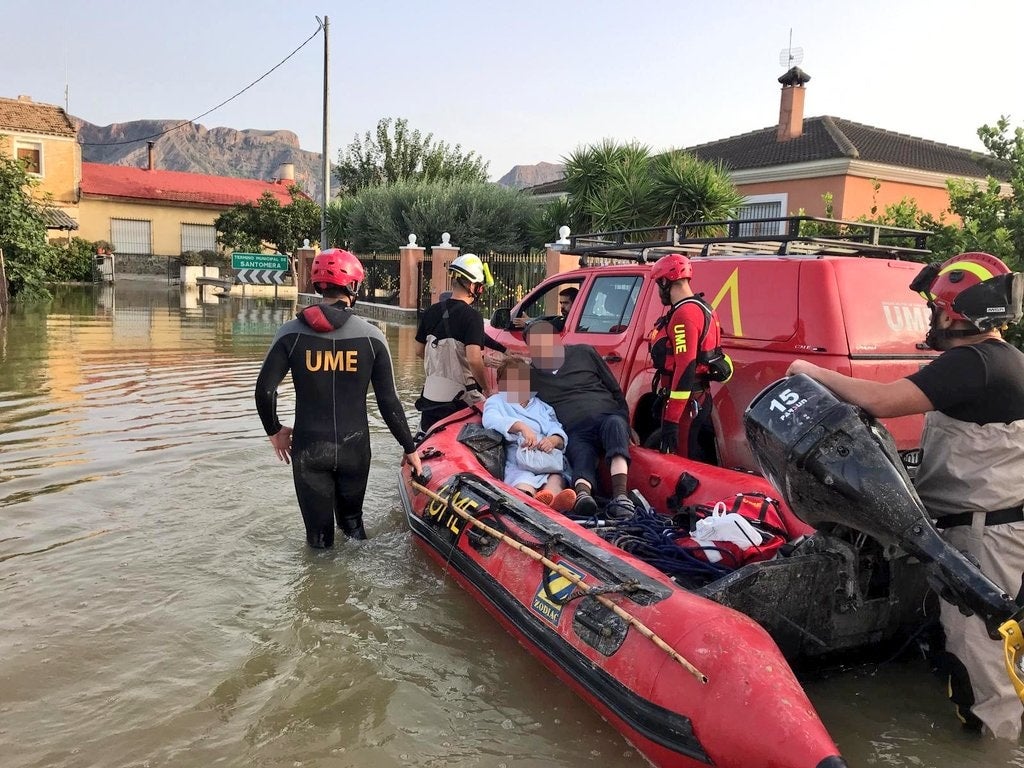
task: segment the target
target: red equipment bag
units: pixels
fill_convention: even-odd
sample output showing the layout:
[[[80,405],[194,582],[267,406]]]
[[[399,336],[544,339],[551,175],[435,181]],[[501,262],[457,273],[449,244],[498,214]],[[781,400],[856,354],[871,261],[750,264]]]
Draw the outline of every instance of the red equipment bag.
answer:
[[[728,512],[736,513],[745,518],[762,537],[762,543],[745,547],[741,547],[731,542],[715,542],[711,548],[687,535],[676,539],[676,543],[701,559],[719,563],[724,567],[738,568],[745,564],[772,559],[788,538],[778,501],[761,492],[736,493],[713,506],[697,505],[686,508],[693,523],[712,514],[719,503]],[[717,552],[721,558],[708,557],[709,549]]]

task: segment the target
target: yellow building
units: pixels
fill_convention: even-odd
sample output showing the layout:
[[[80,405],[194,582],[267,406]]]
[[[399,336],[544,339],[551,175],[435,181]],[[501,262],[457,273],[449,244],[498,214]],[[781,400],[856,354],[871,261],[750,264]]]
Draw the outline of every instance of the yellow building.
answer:
[[[106,240],[113,244],[119,271],[158,272],[168,257],[175,257],[186,251],[219,250],[214,223],[218,216],[235,205],[255,202],[268,191],[284,205],[291,202],[289,191],[293,173],[286,165],[279,180],[272,182],[156,169],[151,146],[147,169],[85,162],[82,166],[80,189],[80,236],[90,240]]]
[[[0,152],[21,161],[29,174],[37,183],[31,188],[32,195],[43,207],[49,228],[57,230],[75,229],[79,218],[78,193],[81,174],[81,152],[75,126],[61,107],[33,102],[28,96],[20,96],[16,99],[0,98]]]
[[[294,183],[294,169],[288,162],[280,167],[279,179],[272,182],[156,169],[153,141],[149,146],[147,169],[83,162],[75,125],[61,107],[33,102],[28,96],[20,96],[16,99],[0,98],[0,151],[21,160],[36,183],[31,193],[42,205],[50,230],[73,230],[86,240],[110,242],[114,247],[119,272],[162,273],[167,267],[167,259],[188,251],[219,250],[214,223],[217,217],[235,205],[256,202],[268,191],[284,205],[291,202],[289,189]]]

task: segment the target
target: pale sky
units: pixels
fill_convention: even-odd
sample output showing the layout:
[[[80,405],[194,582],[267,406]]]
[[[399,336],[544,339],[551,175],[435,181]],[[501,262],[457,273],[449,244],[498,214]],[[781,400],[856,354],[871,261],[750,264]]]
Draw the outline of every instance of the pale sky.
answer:
[[[146,0],[7,0],[0,16],[0,96],[30,95],[37,101],[63,105],[65,78],[70,86],[70,112],[99,125],[141,119],[190,119],[217,104],[268,70],[316,29],[315,15],[331,17],[331,156],[384,116],[405,116],[412,126],[483,155],[495,180],[516,164],[557,161],[580,145],[607,137],[644,142],[656,150],[687,146],[774,125],[778,120],[780,57],[793,28],[793,46],[803,48],[802,68],[812,76],[806,95],[806,116],[827,114],[972,149],[981,149],[975,129],[1008,113],[1015,125],[1024,125],[1024,62],[1021,55],[1024,3],[1013,0],[870,0],[858,2],[688,0],[471,2],[467,0],[399,1],[221,0],[158,2]],[[288,62],[240,98],[199,121],[203,126],[293,130],[304,149],[320,151],[323,43],[319,36]]]

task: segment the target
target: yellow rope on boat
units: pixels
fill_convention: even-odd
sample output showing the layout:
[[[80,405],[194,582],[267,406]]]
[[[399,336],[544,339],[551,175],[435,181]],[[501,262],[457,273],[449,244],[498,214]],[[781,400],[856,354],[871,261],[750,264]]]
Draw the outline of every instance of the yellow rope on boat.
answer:
[[[464,511],[450,504],[449,500],[410,478],[410,486],[435,501],[445,505],[449,511],[454,513],[471,525],[499,541],[510,546],[563,577],[585,593],[589,594],[595,590],[578,577],[575,573],[486,524]],[[592,597],[609,609],[666,653],[702,684],[706,684],[709,680],[704,674],[637,618],[602,594],[593,594]]]

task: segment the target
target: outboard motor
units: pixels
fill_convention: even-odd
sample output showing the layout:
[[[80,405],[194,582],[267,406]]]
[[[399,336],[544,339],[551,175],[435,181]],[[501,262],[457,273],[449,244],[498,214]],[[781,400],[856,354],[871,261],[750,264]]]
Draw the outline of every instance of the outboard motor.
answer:
[[[764,475],[773,483],[799,518],[815,528],[837,524],[868,534],[883,544],[897,546],[931,565],[944,597],[966,613],[978,613],[994,638],[1001,623],[1017,614],[1021,608],[962,553],[948,544],[937,531],[906,473],[889,432],[861,409],[837,399],[830,390],[802,373],[779,381],[764,389],[747,408],[744,417],[746,436]]]

